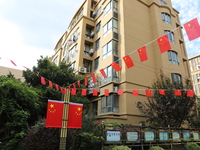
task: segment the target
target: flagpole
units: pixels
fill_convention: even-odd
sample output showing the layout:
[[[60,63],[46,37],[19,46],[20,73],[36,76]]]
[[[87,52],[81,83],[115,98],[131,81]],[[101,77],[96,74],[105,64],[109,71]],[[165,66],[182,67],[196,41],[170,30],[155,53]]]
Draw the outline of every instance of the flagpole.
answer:
[[[66,146],[67,134],[67,122],[68,108],[68,104],[70,100],[70,92],[67,88],[66,93],[67,94],[63,94],[64,108],[63,112],[63,116],[62,127],[64,128],[61,128],[60,133],[60,143],[59,150],[66,150]]]

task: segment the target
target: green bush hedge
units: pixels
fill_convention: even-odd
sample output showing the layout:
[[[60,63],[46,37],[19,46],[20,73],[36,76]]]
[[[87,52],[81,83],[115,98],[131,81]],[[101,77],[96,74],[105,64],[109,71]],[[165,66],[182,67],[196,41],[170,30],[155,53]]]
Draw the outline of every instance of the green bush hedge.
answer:
[[[200,146],[198,144],[194,143],[187,143],[185,146],[186,150],[200,150]]]
[[[164,149],[158,146],[153,146],[148,149],[150,150],[164,150]]]

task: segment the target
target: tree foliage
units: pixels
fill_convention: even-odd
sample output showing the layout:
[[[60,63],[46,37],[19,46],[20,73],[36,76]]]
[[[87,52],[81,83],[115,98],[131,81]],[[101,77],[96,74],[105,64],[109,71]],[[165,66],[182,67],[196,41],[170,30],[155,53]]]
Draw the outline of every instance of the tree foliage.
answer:
[[[0,76],[0,109],[0,119],[1,117],[0,126],[0,149],[18,149],[17,147],[19,146],[24,137],[27,130],[29,126],[33,124],[38,115],[39,106],[38,103],[38,96],[34,88],[30,88],[24,83],[17,79],[15,79],[13,75],[9,74],[8,77],[4,76]]]
[[[179,127],[187,121],[190,121],[196,114],[196,101],[194,96],[194,98],[190,97],[187,97],[186,92],[186,90],[182,90],[182,96],[178,96],[174,95],[174,90],[176,89],[192,89],[192,85],[190,81],[191,80],[186,79],[184,86],[182,83],[178,82],[173,82],[167,77],[163,74],[161,73],[160,78],[159,76],[158,80],[153,83],[151,88],[154,89],[166,89],[166,95],[160,95],[158,91],[159,90],[154,90],[153,97],[147,99],[147,102],[139,102],[138,101],[137,106],[142,114],[147,117],[147,122],[149,123],[153,123],[157,124],[162,127],[166,127],[169,125],[172,127]]]

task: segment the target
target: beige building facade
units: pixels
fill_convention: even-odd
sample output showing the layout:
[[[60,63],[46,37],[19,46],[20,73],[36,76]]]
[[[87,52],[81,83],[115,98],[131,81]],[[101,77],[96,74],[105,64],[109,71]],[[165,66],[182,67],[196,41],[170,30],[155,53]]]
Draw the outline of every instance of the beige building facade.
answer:
[[[23,71],[21,70],[11,68],[0,66],[0,75],[5,75],[5,76],[9,74],[9,73],[13,74],[16,79],[21,79],[19,80],[24,81],[25,80],[23,76]]]
[[[195,56],[194,56],[190,58],[189,59],[189,65],[191,73],[191,75],[193,83],[193,88],[195,92],[195,93],[199,98],[200,96],[200,54]]]
[[[190,77],[190,73],[188,65],[188,60],[181,28],[176,28],[181,25],[179,19],[178,12],[172,8],[171,0],[84,0],[82,4],[75,14],[70,23],[68,29],[62,36],[55,47],[54,54],[52,58],[53,62],[58,65],[64,60],[72,66],[76,72],[87,76],[94,72],[98,80],[96,84],[90,82],[88,88],[89,90],[88,97],[91,103],[91,113],[97,116],[100,120],[109,121],[114,121],[138,125],[140,121],[144,121],[145,119],[137,109],[136,104],[139,100],[142,102],[146,100],[145,91],[156,79],[161,70],[174,81],[183,80],[187,77]],[[164,35],[164,34],[168,34],[172,49],[164,53],[160,53],[160,51],[156,39]],[[140,62],[139,56],[136,50],[146,45],[147,50],[148,60],[144,62]],[[129,54],[134,62],[134,67],[128,69],[121,58]],[[118,63],[123,69],[116,73],[110,65],[113,61],[114,62]],[[99,96],[93,97],[90,90],[94,88],[99,88]],[[108,77],[105,80],[98,71],[103,68]],[[132,89],[139,89],[139,96],[132,96]],[[117,89],[124,89],[124,95],[118,95],[117,93]],[[104,96],[104,89],[109,89],[109,96]]]

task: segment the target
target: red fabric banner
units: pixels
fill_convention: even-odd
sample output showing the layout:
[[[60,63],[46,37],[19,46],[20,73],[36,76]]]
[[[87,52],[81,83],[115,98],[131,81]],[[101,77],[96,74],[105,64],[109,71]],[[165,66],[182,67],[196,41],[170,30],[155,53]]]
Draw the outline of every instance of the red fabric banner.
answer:
[[[88,84],[88,77],[85,77],[84,80],[84,86],[87,86]]]
[[[118,91],[118,95],[123,95],[124,91],[123,89],[119,89]]]
[[[64,102],[62,101],[58,101],[48,100],[47,112],[46,117],[46,123],[45,127],[49,127],[62,128],[62,118],[63,114]]]
[[[40,77],[41,81],[41,85],[42,84],[46,85],[46,82],[44,77]]]
[[[174,94],[178,96],[179,96],[183,95],[181,94],[181,90],[174,90]]]
[[[76,89],[76,85],[77,84],[73,83],[73,88]]]
[[[134,96],[138,96],[138,90],[133,90],[132,95]]]
[[[109,96],[109,89],[104,89],[104,94],[105,96]]]
[[[194,97],[194,90],[187,90],[187,97]]]
[[[96,83],[96,78],[94,73],[92,73],[91,76],[94,83]]]
[[[87,94],[87,89],[82,89],[82,91],[81,95],[86,96]]]
[[[93,96],[98,96],[98,89],[94,89],[92,90],[93,92]]]
[[[80,80],[79,80],[77,84],[78,84],[78,88],[80,88],[81,85]]]
[[[171,49],[171,46],[167,35],[165,35],[157,39],[158,44],[160,49],[160,52],[163,53]]]
[[[159,90],[159,94],[164,95],[165,95],[165,90]]]
[[[130,68],[134,66],[134,64],[130,56],[128,55],[126,56],[124,56],[123,59],[128,69],[129,68]]]
[[[99,70],[104,78],[107,78],[107,76],[104,70],[105,69],[101,69]]]
[[[15,61],[10,60],[13,65],[18,66],[13,62]]]
[[[80,128],[78,129],[82,128],[82,116],[83,104],[69,103],[68,108],[68,119],[67,128]]]
[[[71,95],[76,95],[76,88],[72,88],[74,89],[71,89]]]
[[[114,69],[116,71],[120,71],[121,69],[119,65],[116,63],[114,61],[111,65]]]
[[[152,90],[146,90],[146,97],[152,97]]]
[[[143,47],[137,50],[140,57],[140,61],[142,62],[148,60],[146,49],[146,46]]]
[[[52,88],[53,88],[53,86],[52,81],[49,81],[49,87]]]
[[[59,91],[59,86],[56,84],[55,83],[56,90]]]
[[[199,37],[200,37],[200,26],[198,22],[197,18],[194,19],[184,24],[184,28],[188,37],[190,41],[195,39]]]

